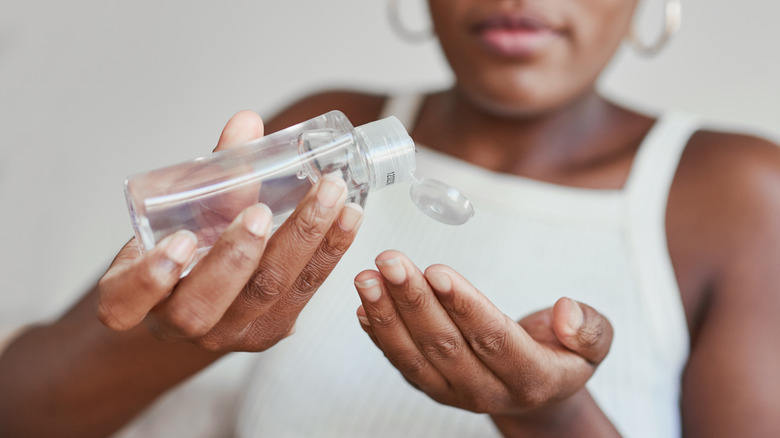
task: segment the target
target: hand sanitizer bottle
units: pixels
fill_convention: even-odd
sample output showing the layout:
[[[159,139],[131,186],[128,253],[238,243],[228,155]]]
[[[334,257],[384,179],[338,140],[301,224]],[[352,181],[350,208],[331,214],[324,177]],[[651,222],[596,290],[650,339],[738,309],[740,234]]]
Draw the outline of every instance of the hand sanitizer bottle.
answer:
[[[178,164],[129,177],[125,182],[125,193],[134,229],[142,252],[150,249],[163,238],[179,230],[188,229],[198,236],[198,251],[192,266],[211,248],[225,229],[243,209],[259,202],[266,204],[274,214],[273,230],[277,228],[291,213],[310,188],[324,175],[335,174],[346,180],[348,188],[347,201],[364,205],[369,192],[410,179],[415,169],[415,150],[414,143],[399,120],[391,117],[356,127],[340,111],[332,111],[238,147],[225,150]]]

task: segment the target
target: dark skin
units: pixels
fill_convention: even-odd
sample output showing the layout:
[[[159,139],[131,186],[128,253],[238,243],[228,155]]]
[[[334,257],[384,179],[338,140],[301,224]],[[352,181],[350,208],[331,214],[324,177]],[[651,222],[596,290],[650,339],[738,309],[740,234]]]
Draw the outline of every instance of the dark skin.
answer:
[[[777,279],[771,262],[754,266],[750,260],[774,259],[771,254],[780,254],[780,228],[772,219],[780,205],[780,199],[772,193],[780,182],[780,156],[774,144],[755,137],[700,130],[692,136],[682,158],[670,192],[667,209],[667,239],[691,337],[691,356],[683,381],[683,415],[685,436],[730,436],[747,431],[750,436],[770,436],[779,428],[771,413],[778,404],[776,388],[766,378],[775,375],[780,358],[776,350],[755,341],[765,333],[776,333],[779,327],[773,315],[780,301],[770,288]],[[505,151],[504,159],[495,159],[496,166],[480,163],[487,168],[563,185],[600,189],[619,189],[624,185],[639,143],[652,125],[653,119],[616,106],[599,98],[593,98],[602,108],[604,126],[621,126],[619,130],[601,129],[591,143],[615,146],[608,148],[592,148],[590,154],[580,153],[573,157],[562,153],[544,173],[530,165],[525,173],[523,159],[513,159],[524,152],[495,146],[495,151]],[[520,125],[516,122],[487,116],[481,124],[474,123],[475,118],[454,118],[448,123],[442,115],[455,113],[456,90],[432,95],[425,100],[412,136],[421,144],[473,162],[491,154],[481,154],[487,138],[497,145],[506,144],[507,138],[494,136],[497,125]],[[281,117],[303,117],[310,107],[313,113],[332,102],[338,102],[347,115],[356,120],[371,120],[379,115],[384,97],[346,92],[332,92],[306,99]],[[456,131],[465,125],[484,134],[472,136],[482,140],[478,145],[460,140],[471,136],[446,136],[449,130],[439,128],[446,123]],[[526,153],[550,156],[551,141],[528,146]],[[574,396],[585,401],[588,409],[598,409],[585,391]],[[745,423],[744,418],[756,418],[756,414],[767,421]],[[721,395],[725,389],[733,396],[727,404]],[[567,138],[560,137],[560,149],[569,148]],[[503,431],[512,436],[513,426],[507,425]],[[728,339],[732,350],[724,348],[723,339]],[[463,112],[472,115],[477,111],[464,107]],[[601,425],[595,425],[600,435],[604,435]],[[471,152],[477,160],[468,160]],[[373,337],[371,327],[364,328]],[[745,200],[745,193],[755,194]],[[520,126],[517,132],[528,133]]]
[[[780,333],[776,315],[780,302],[775,289],[779,279],[773,264],[780,252],[780,227],[776,219],[779,207],[780,155],[775,144],[755,137],[700,130],[692,136],[683,155],[669,195],[666,226],[670,255],[678,282],[691,338],[691,356],[684,375],[682,405],[685,436],[776,436],[780,425],[773,413],[780,402],[776,377],[780,356],[770,333]],[[596,94],[591,76],[579,72],[600,71],[609,56],[602,57],[601,49],[589,53],[587,58],[549,56],[541,61],[494,59],[469,45],[469,32],[458,27],[491,6],[502,9],[510,2],[430,1],[439,40],[458,78],[456,88],[427,97],[412,135],[421,144],[495,171],[509,173],[562,185],[599,189],[619,189],[624,185],[639,143],[656,120],[605,101]],[[395,334],[377,335],[389,319],[400,318],[409,333],[425,319],[402,310],[421,297],[437,298],[446,310],[446,298],[435,294],[431,279],[406,264],[412,278],[398,288],[380,269],[359,274],[357,281],[375,279],[396,303],[396,313],[382,313],[367,299],[358,311],[363,328],[408,380],[440,402],[480,412],[498,412],[506,406],[463,405],[461,401],[422,384],[435,382],[438,376],[418,377],[419,371],[399,360],[410,352],[394,346]],[[333,93],[314,97],[295,105],[284,117],[305,117],[307,110],[328,102],[338,102],[349,116],[361,121],[377,117],[382,97],[348,93]],[[577,407],[560,417],[546,408],[556,403],[538,403],[546,409],[540,417],[573,427],[567,430],[601,437],[614,432],[596,413],[595,403],[578,389],[569,398],[600,421],[583,426],[577,419]],[[589,2],[590,10],[570,9],[560,15],[621,19],[631,15],[632,2]],[[493,416],[505,434],[556,435],[528,416]],[[570,47],[597,40],[601,47],[615,47],[614,28],[602,39],[587,33],[592,24],[574,24],[566,30],[573,34]],[[561,59],[574,64],[545,76],[546,63]],[[411,333],[411,342],[439,369],[426,350],[425,340]],[[394,258],[411,263],[400,254],[380,254],[378,262]],[[560,6],[555,1],[542,5],[529,1],[529,9]],[[428,281],[411,294],[408,283]],[[435,321],[434,311],[429,311],[429,321]],[[565,75],[577,71],[575,79]],[[555,74],[565,76],[557,83]]]
[[[213,248],[183,280],[178,277],[194,256],[195,245],[186,235],[172,235],[141,257],[133,238],[118,254],[108,271],[85,297],[56,322],[27,329],[5,351],[0,362],[0,428],[5,436],[62,436],[97,437],[109,435],[131,419],[158,396],[231,351],[264,351],[291,334],[297,315],[353,241],[363,214],[359,206],[345,205],[346,187],[343,181],[323,178],[301,202],[292,216],[269,238],[271,215],[262,204],[248,207],[230,224]],[[216,150],[244,143],[263,135],[263,125],[258,115],[247,111],[236,114],[226,125]]]
[[[236,299],[219,305],[253,310],[254,319],[244,317],[236,330],[236,311],[185,318],[174,316],[193,311],[183,298],[158,307],[153,303],[172,289],[203,299],[203,289],[194,286],[219,279],[220,272],[200,272],[200,280],[178,285],[175,270],[139,288],[127,285],[150,277],[132,251],[123,252],[98,286],[57,323],[28,330],[10,346],[0,361],[0,429],[12,436],[102,436],[120,427],[157,396],[231,350],[264,351],[287,334],[301,308],[355,235],[338,226],[342,209],[319,209],[313,200],[304,205],[324,218],[304,242],[286,239],[284,229],[268,241],[237,228],[225,238],[225,252],[208,255],[215,265],[225,260],[247,260],[231,251],[250,241],[243,252],[253,261],[238,268],[251,286],[238,282],[223,290]],[[422,144],[489,169],[574,187],[613,189],[623,187],[638,145],[655,120],[605,101],[596,94],[594,83],[625,33],[636,3],[632,1],[604,0],[585,2],[496,2],[456,0],[429,1],[439,39],[458,80],[454,89],[428,96],[411,136]],[[778,436],[780,425],[775,412],[780,403],[780,353],[774,333],[780,333],[780,295],[774,291],[780,279],[774,265],[780,252],[780,153],[772,143],[748,136],[701,131],[691,137],[674,179],[667,206],[667,240],[691,336],[691,354],[683,380],[682,408],[684,436]],[[609,436],[617,433],[583,386],[610,347],[609,323],[592,308],[564,300],[515,324],[507,319],[452,269],[437,265],[421,271],[400,253],[389,251],[378,256],[378,271],[363,271],[356,278],[363,305],[358,310],[361,326],[409,381],[439,402],[490,414],[506,436]],[[561,34],[542,54],[511,60],[482,50],[470,31],[473,21],[517,7],[542,16]],[[289,107],[267,125],[268,133],[337,107],[357,125],[377,119],[385,97],[349,92],[331,92],[309,97]],[[523,393],[499,381],[514,371],[501,369],[502,361],[491,361],[491,354],[511,358],[520,349],[530,358],[522,366],[530,374],[511,375],[525,383],[536,381],[532,391]],[[257,137],[259,121],[244,113],[227,125],[220,147]],[[479,344],[468,315],[501,324],[511,342]],[[310,254],[328,255],[327,262],[300,266],[280,274],[285,251],[299,251],[302,244]],[[287,279],[281,293],[266,297],[251,292],[258,268],[262,276]],[[491,391],[481,393],[465,385],[441,386],[462,372]],[[449,343],[425,341],[419,328],[436,328]],[[138,296],[138,290],[153,291],[148,302],[127,304],[123,297]],[[584,326],[576,330],[568,321],[581,310]],[[393,271],[393,259],[404,267],[403,279]],[[251,337],[241,336],[247,326],[258,328]],[[275,309],[256,304],[256,300],[282,305]],[[103,327],[94,316],[97,307],[104,323],[116,331]],[[457,354],[440,346],[458,345]],[[319,215],[301,214],[300,222]],[[372,296],[371,279],[380,293]]]

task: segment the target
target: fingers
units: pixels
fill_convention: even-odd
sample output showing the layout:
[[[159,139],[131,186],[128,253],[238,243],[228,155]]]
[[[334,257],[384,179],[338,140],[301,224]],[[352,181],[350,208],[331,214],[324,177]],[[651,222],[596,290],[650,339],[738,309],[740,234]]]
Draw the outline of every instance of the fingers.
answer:
[[[228,121],[222,132],[217,145],[214,151],[220,151],[235,146],[243,144],[263,136],[264,132],[264,127],[263,122],[259,115],[252,111],[245,110],[237,113]]]
[[[536,344],[521,327],[505,315],[470,283],[459,274],[450,268],[442,265],[435,265],[426,269],[425,275],[443,306],[463,334],[471,348],[481,360],[499,377],[516,375],[519,360],[532,357],[538,349]]]
[[[245,351],[263,351],[290,334],[297,315],[351,244],[362,221],[362,208],[357,205],[343,205],[347,195],[346,183],[338,177],[323,177],[312,189],[285,223],[270,238],[273,216],[266,206],[256,205],[246,209],[230,224],[220,238],[186,278],[178,279],[187,262],[157,288],[146,287],[149,293],[135,296],[135,283],[120,281],[112,282],[112,276],[107,275],[104,280],[105,285],[124,284],[123,292],[115,296],[133,299],[132,312],[124,308],[129,306],[118,299],[109,300],[102,313],[107,323],[120,328],[128,327],[145,318],[150,330],[160,339],[186,339],[212,351],[240,350]],[[116,273],[128,264],[117,262]],[[121,314],[124,319],[116,319],[115,313]]]
[[[377,257],[376,264],[385,278],[385,282],[399,312],[419,349],[434,366],[438,370],[443,374],[448,381],[455,381],[469,378],[470,373],[491,373],[473,353],[462,331],[453,321],[432,290],[428,280],[411,261],[400,253],[393,251],[388,251]],[[499,318],[503,319],[503,315],[498,313]]]
[[[164,239],[153,249],[141,257],[137,256],[134,239],[119,253],[111,267],[99,282],[100,295],[98,315],[105,325],[116,330],[126,330],[138,324],[159,301],[169,294],[178,281],[183,270],[191,263],[198,239],[193,233],[181,231]],[[215,151],[222,150],[263,136],[263,123],[259,115],[250,111],[241,111],[233,116],[224,128]],[[255,200],[257,188],[253,188]]]
[[[98,317],[109,328],[122,331],[132,328],[142,321],[148,312],[162,299],[171,292],[183,271],[190,263],[194,255],[197,244],[195,235],[188,231],[180,231],[164,239],[155,247],[141,257],[134,239],[121,250],[114,263],[98,284],[99,292]],[[132,257],[129,252],[135,253]]]
[[[404,377],[418,387],[427,392],[440,393],[445,391],[450,386],[447,381],[422,352],[415,342],[403,318],[396,307],[393,298],[388,291],[386,284],[381,275],[375,271],[363,271],[355,277],[355,285],[363,303],[363,308],[370,325],[370,335],[391,363],[402,373]]]
[[[297,305],[308,300],[316,289],[321,285],[353,242],[358,228],[362,221],[363,213],[362,206],[350,202],[343,207],[336,222],[332,225],[317,249],[297,278],[290,293],[284,296],[282,301],[286,304]]]
[[[436,399],[442,399],[444,394],[455,388],[463,400],[475,400],[477,392],[488,390],[497,394],[503,386],[494,374],[474,353],[460,329],[452,320],[431,289],[427,280],[411,261],[402,254],[395,251],[386,251],[375,260],[380,273],[368,271],[357,277],[356,285],[363,301],[363,311],[367,317],[365,329],[392,363],[402,372],[407,379]]]
[[[305,305],[328,276],[353,242],[363,218],[363,211],[361,205],[350,203],[343,206],[337,220],[333,223],[317,249],[299,274],[289,291],[281,296],[273,306],[255,325],[255,330],[260,330],[265,332],[277,331],[279,327],[289,326],[296,318]]]
[[[245,327],[266,313],[282,296],[289,292],[322,244],[325,237],[341,212],[347,193],[346,183],[341,179],[333,176],[326,176],[320,180],[304,198],[288,219],[278,228],[269,242],[264,255],[255,272],[226,314],[227,323],[237,329]],[[314,279],[311,286],[318,286],[318,280]]]
[[[609,321],[597,311],[589,306],[567,298],[560,298],[553,307],[553,329],[557,338],[564,346],[578,354],[594,365],[598,365],[606,356],[611,346],[613,335],[613,329]]]
[[[378,340],[374,334],[369,321],[364,307],[362,305],[358,307],[356,314],[361,327],[364,331],[369,337],[372,341],[376,347],[381,349],[381,345],[380,345]]]
[[[256,269],[265,248],[266,242],[271,231],[272,213],[265,205],[260,204],[244,209],[228,227],[210,251],[179,284],[173,294],[154,310],[150,324],[159,332],[175,337],[193,338],[207,334],[219,321]]]
[[[363,271],[354,280],[363,304],[356,312],[362,328],[408,381],[438,401],[478,412],[507,412],[532,408],[569,396],[582,388],[608,350],[612,335],[609,323],[593,309],[569,300],[560,300],[555,308],[537,312],[517,323],[505,315],[461,275],[446,266],[433,265],[422,274],[403,254],[388,250],[375,260],[379,271]]]

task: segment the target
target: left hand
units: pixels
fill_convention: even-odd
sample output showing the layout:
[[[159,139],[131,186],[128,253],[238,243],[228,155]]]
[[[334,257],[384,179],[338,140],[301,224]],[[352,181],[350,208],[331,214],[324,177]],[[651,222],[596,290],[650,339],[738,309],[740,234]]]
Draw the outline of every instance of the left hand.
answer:
[[[580,391],[609,351],[612,339],[612,327],[604,317],[590,307],[566,298],[559,299],[553,307],[526,316],[518,323],[505,315],[472,285],[452,269],[441,265],[430,266],[423,274],[404,254],[388,250],[376,259],[379,272],[370,270],[359,273],[355,280],[363,305],[356,311],[362,327],[389,360],[411,384],[438,402],[476,412],[503,416],[526,417],[573,396]]]

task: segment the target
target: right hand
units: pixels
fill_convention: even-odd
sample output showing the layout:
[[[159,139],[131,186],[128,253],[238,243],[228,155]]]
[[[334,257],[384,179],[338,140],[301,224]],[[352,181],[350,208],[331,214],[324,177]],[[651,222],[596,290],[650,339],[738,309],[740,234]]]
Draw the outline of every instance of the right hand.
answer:
[[[270,236],[272,216],[268,208],[260,204],[247,208],[233,221],[210,251],[185,278],[179,278],[194,256],[196,242],[193,233],[180,231],[164,239],[151,250],[141,256],[135,238],[124,246],[98,284],[99,299],[98,316],[107,327],[119,331],[128,330],[144,321],[155,336],[165,340],[188,340],[212,352],[263,351],[290,334],[299,313],[352,243],[362,219],[362,209],[356,204],[344,205],[347,193],[346,184],[338,178],[327,177],[320,180],[304,198],[290,217]],[[245,111],[235,115],[225,127],[216,150],[244,143],[263,135],[263,125],[257,113]]]

